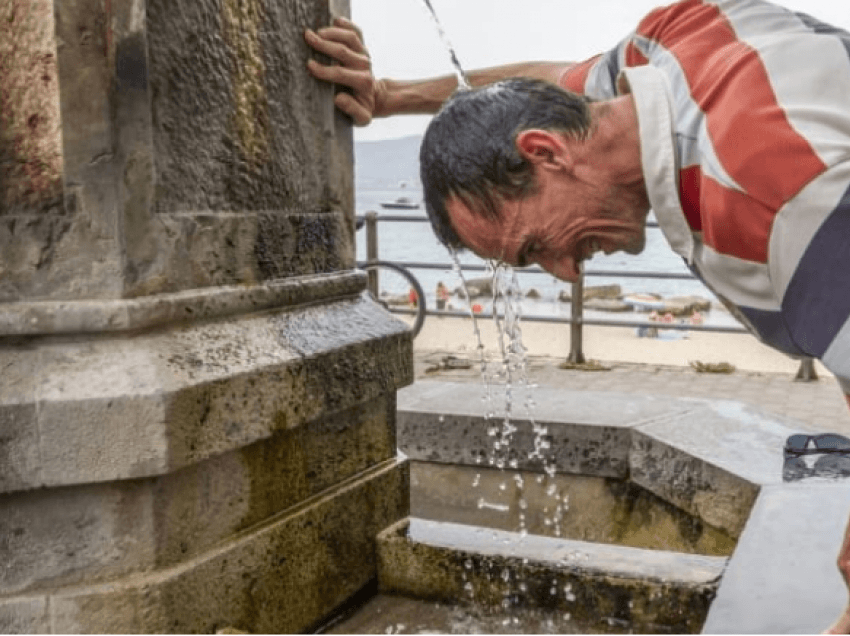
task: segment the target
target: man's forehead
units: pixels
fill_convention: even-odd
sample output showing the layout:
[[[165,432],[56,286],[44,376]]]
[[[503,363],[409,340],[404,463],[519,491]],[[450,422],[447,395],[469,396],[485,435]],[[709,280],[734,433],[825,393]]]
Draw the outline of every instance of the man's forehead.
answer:
[[[511,238],[506,230],[501,216],[497,219],[488,218],[481,213],[472,209],[461,198],[453,197],[447,202],[447,209],[457,233],[464,245],[483,258],[503,258],[507,245]]]

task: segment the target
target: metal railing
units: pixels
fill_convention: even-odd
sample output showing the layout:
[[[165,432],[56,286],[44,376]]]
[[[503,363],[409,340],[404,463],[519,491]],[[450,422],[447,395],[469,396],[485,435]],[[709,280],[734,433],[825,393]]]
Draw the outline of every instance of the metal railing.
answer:
[[[738,326],[668,323],[631,320],[584,319],[584,277],[628,278],[700,281],[694,274],[670,272],[598,269],[582,270],[582,274],[571,288],[571,317],[555,316],[523,315],[523,321],[570,324],[570,351],[566,360],[572,363],[584,363],[586,359],[583,350],[583,326],[630,327],[652,327],[658,329],[740,334],[749,333],[745,328]],[[399,222],[428,223],[427,217],[419,216],[367,213],[361,218],[365,220],[366,238],[366,262],[378,261],[378,222]],[[453,268],[453,264],[412,261],[390,261],[411,270],[444,270]],[[796,380],[809,381],[818,380],[813,358],[803,358],[796,374]],[[428,309],[425,314],[449,317],[469,317],[467,312],[438,309]],[[462,264],[460,268],[464,271],[482,272],[488,269],[485,265]],[[542,268],[535,266],[516,270],[519,273],[547,273]],[[659,229],[657,222],[647,222],[647,228]]]

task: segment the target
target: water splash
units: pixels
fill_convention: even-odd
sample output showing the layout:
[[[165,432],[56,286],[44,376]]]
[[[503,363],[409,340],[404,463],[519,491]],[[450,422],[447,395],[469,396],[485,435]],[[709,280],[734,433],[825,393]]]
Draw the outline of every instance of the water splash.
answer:
[[[422,0],[435,24],[440,37],[449,54],[451,62],[454,68],[457,77],[459,90],[468,90],[472,88],[466,74],[460,64],[455,51],[442,26],[440,21],[432,5],[430,0]]]

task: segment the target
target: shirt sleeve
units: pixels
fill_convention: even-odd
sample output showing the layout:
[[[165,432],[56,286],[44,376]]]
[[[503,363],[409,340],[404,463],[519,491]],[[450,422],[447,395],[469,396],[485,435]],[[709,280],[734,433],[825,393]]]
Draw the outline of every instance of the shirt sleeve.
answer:
[[[599,54],[572,66],[563,73],[559,83],[561,87],[576,93],[582,94],[597,100],[609,99],[618,95],[617,84],[617,79],[623,68],[643,65],[649,63],[648,58],[638,45],[639,37],[633,32],[607,52]]]
[[[562,88],[599,100],[613,98],[616,94],[616,78],[620,71],[619,58],[619,49],[624,43],[620,43],[613,49],[605,53],[597,55],[582,62],[577,63],[564,72],[559,83]]]

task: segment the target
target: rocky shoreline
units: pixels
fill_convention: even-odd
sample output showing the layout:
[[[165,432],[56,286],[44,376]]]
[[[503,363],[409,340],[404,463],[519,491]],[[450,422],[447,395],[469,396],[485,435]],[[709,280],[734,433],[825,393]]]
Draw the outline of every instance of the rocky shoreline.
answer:
[[[655,315],[659,321],[663,321],[665,317],[670,316],[674,318],[693,318],[711,310],[713,306],[712,300],[699,296],[673,296],[665,298],[658,294],[649,293],[623,294],[621,286],[616,284],[609,285],[585,286],[583,290],[583,305],[584,309],[612,312],[641,312],[650,314],[650,319]],[[467,289],[472,300],[489,299],[493,297],[492,283],[490,278],[476,278],[467,281]],[[573,302],[570,290],[565,289],[558,294],[558,301],[565,303]],[[538,300],[542,295],[534,288],[530,288],[525,294],[526,298]],[[450,294],[461,299],[467,298],[463,287],[456,287]]]

